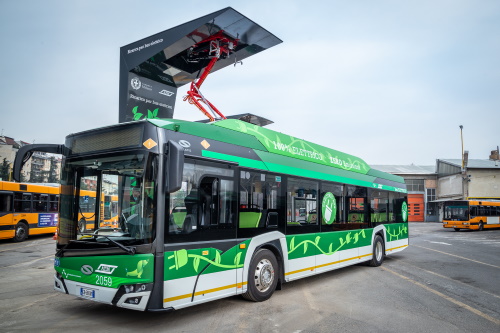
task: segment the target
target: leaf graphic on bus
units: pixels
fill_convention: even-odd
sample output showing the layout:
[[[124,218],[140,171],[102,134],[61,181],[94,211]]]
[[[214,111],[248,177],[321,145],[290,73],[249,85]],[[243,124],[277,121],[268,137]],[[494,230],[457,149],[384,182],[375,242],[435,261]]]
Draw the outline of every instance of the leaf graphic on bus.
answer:
[[[198,269],[200,261],[200,258],[201,257],[197,256],[193,258],[193,266],[196,272],[198,272]]]
[[[356,233],[354,236],[354,244],[356,244],[358,242],[359,238],[359,234]]]
[[[135,113],[133,119],[134,120],[140,120],[140,118],[144,115],[141,113]]]
[[[315,244],[318,245],[321,238],[322,237],[318,236],[315,238]]]
[[[237,268],[240,262],[241,256],[242,253],[241,252],[237,253],[237,254],[234,259],[234,264]]]
[[[330,243],[329,250],[328,249],[328,254],[333,254],[333,250],[332,252],[333,248],[333,243]]]
[[[308,244],[307,242],[304,242],[304,254],[307,252]]]
[[[221,260],[221,256],[219,252],[217,250],[216,252],[216,256],[214,260],[216,264],[220,264]]]
[[[160,109],[156,108],[157,109],[153,110],[153,117],[156,118],[157,118],[158,114],[158,110]]]
[[[152,111],[148,109],[148,114],[147,118],[151,119],[154,118],[153,113]]]
[[[295,237],[293,237],[290,242],[290,251],[293,251],[295,248],[294,244],[295,240]]]
[[[346,236],[346,243],[349,244],[352,238],[351,237],[351,233],[349,232]]]

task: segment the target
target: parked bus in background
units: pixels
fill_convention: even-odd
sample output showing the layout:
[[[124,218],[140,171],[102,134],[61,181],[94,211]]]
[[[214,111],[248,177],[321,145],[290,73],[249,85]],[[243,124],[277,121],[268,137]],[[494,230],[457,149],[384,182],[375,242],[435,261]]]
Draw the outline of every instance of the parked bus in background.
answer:
[[[59,185],[31,184],[26,184],[3,181],[0,181],[0,239],[12,239],[18,242],[24,241],[30,235],[51,233],[55,233],[58,221],[58,208],[60,189]]]
[[[487,200],[473,199],[471,200],[461,200],[445,201],[443,207],[444,207],[443,228],[453,228],[456,232],[461,229],[480,230],[480,231],[489,228],[500,228],[500,200]]]
[[[96,192],[88,190],[81,190],[81,193],[79,207],[79,219],[78,226],[80,233],[89,232],[94,230],[95,216]],[[118,196],[106,194],[102,193],[100,203],[103,206],[99,209],[101,216],[99,228],[105,227],[114,228],[118,228]]]

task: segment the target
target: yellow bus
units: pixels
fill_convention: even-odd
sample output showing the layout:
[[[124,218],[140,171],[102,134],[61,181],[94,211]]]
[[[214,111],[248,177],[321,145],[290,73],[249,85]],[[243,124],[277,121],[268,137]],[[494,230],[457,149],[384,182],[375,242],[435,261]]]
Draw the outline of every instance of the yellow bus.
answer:
[[[96,192],[88,190],[80,190],[80,199],[79,208],[80,206],[78,228],[81,233],[92,231],[95,229],[94,222],[95,224],[95,214]],[[100,220],[99,227],[107,227],[115,229],[118,228],[118,195],[113,195],[101,194]]]
[[[50,233],[55,233],[58,222],[58,212],[60,187],[40,184],[29,184],[0,181],[0,239],[12,239],[17,242],[22,242],[30,235]]]
[[[452,228],[456,231],[459,231],[460,229],[481,230],[489,228],[500,228],[500,200],[480,200],[476,199],[472,200],[464,200],[446,201],[444,204],[443,228]]]

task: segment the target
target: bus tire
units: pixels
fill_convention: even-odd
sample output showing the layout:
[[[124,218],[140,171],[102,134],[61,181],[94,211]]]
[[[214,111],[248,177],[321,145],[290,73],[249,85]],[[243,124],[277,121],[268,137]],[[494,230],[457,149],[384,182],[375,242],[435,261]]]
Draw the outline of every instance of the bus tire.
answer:
[[[483,231],[484,227],[484,225],[482,221],[481,222],[480,220],[479,225],[478,231]]]
[[[82,219],[80,219],[78,223],[78,231],[81,233],[85,233],[86,229],[86,220]]]
[[[260,249],[255,254],[252,259],[249,269],[248,278],[248,287],[246,292],[242,296],[248,300],[258,302],[264,301],[270,298],[275,290],[278,282],[279,270],[277,259],[271,251],[266,249]]]
[[[381,236],[380,235],[376,235],[374,239],[373,246],[373,254],[372,258],[369,262],[369,266],[375,267],[380,266],[383,262],[385,254],[384,242]]]
[[[18,222],[15,228],[15,234],[13,238],[14,241],[17,242],[21,242],[25,240],[28,236],[28,228],[27,224],[23,222]]]
[[[460,228],[454,228],[455,231],[458,232],[460,231]]]

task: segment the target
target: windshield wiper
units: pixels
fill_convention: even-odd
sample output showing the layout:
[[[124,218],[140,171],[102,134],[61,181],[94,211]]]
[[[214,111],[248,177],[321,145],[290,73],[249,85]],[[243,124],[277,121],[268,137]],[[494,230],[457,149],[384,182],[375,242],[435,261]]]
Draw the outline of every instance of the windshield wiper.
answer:
[[[128,247],[112,239],[111,237],[104,235],[100,234],[102,235],[95,235],[104,237],[109,240],[109,241],[123,250],[128,253],[132,255],[134,255],[136,252],[136,248],[134,247]]]
[[[103,237],[107,239],[112,243],[129,254],[134,255],[136,252],[136,248],[134,247],[128,247],[114,240],[110,237],[102,234],[96,234],[90,233],[92,234],[86,233],[82,233],[82,235],[88,235],[98,237]]]

